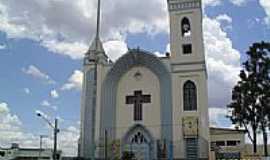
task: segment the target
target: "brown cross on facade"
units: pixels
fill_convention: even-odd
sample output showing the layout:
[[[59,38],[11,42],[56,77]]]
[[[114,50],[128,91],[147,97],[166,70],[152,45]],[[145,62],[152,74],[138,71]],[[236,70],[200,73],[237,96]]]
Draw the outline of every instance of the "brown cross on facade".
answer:
[[[126,104],[134,104],[134,121],[141,121],[143,116],[143,111],[142,113],[143,108],[143,104],[146,103],[151,103],[151,95],[144,95],[143,96],[142,91],[135,91],[134,94],[134,96],[126,96]]]

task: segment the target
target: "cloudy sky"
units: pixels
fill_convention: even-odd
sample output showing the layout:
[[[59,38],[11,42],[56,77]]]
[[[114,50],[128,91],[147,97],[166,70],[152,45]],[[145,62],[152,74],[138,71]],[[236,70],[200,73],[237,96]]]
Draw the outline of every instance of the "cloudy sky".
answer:
[[[8,147],[10,142],[19,142],[24,146],[38,146],[38,135],[43,134],[51,135],[51,129],[35,115],[36,110],[50,118],[59,117],[61,131],[60,138],[60,147],[67,154],[75,154],[76,152],[79,125],[80,95],[82,76],[81,70],[82,66],[82,58],[94,36],[96,11],[96,0],[25,0],[21,1],[15,0],[0,0],[0,132],[0,146]],[[231,89],[236,82],[241,64],[245,59],[244,53],[253,42],[262,41],[270,41],[270,0],[204,0],[204,13],[203,24],[205,47],[209,77],[208,81],[209,87],[209,101],[211,125],[225,127],[232,126],[225,117],[226,113],[225,106],[229,102]],[[161,54],[169,50],[169,36],[168,17],[166,0],[138,0],[134,1],[118,0],[102,0],[102,38],[106,52],[113,61],[126,52],[128,47],[133,48],[139,46],[154,53]],[[51,147],[51,136],[45,142],[46,147]]]

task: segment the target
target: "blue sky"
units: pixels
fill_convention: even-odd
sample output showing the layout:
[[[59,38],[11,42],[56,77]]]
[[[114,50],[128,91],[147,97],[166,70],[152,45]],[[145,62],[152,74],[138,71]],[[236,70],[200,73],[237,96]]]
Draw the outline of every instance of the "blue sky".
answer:
[[[51,118],[58,116],[61,120],[60,127],[67,133],[62,133],[62,138],[72,137],[69,143],[75,143],[78,133],[78,126],[80,107],[80,93],[82,58],[93,37],[95,28],[95,12],[96,2],[83,0],[73,1],[62,1],[50,0],[46,1],[28,0],[21,2],[14,0],[5,0],[0,2],[0,119],[4,122],[0,129],[0,135],[7,135],[6,141],[0,138],[0,145],[6,146],[12,141],[22,142],[25,146],[38,145],[36,136],[40,134],[51,134],[50,129],[34,114],[38,110],[43,112]],[[270,2],[266,0],[205,0],[204,5],[204,35],[209,77],[209,101],[211,124],[223,127],[231,127],[224,117],[227,112],[224,108],[229,101],[231,88],[237,80],[237,76],[241,62],[245,59],[244,53],[253,42],[263,41],[270,41]],[[142,0],[128,3],[124,0],[104,0],[103,7],[102,37],[105,49],[110,57],[114,60],[126,52],[127,47],[134,48],[138,47],[160,54],[168,51],[169,37],[166,4],[166,0],[150,0],[146,2]],[[69,144],[61,144],[62,148],[67,151],[72,150]],[[213,88],[219,88],[219,94],[214,93]],[[29,139],[29,143],[23,143],[25,137]],[[20,135],[12,134],[14,131],[22,133]]]

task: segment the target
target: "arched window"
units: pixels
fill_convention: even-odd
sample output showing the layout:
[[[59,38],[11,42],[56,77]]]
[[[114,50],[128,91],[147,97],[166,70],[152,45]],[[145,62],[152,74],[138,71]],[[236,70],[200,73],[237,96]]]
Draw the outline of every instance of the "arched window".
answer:
[[[191,81],[187,81],[184,85],[183,89],[184,95],[183,100],[184,98],[184,111],[193,111],[197,110],[197,92],[196,85]]]
[[[133,136],[131,140],[131,143],[140,144],[147,143],[147,140],[141,132],[138,132],[134,135]]]
[[[191,27],[190,22],[188,18],[184,17],[181,22],[181,24],[182,36],[185,37],[191,36]]]

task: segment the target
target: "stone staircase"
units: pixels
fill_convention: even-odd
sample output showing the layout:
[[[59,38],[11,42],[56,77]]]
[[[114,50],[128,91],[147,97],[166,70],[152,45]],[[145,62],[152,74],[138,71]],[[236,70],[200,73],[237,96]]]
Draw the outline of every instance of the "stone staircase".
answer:
[[[198,139],[196,138],[187,138],[186,141],[186,154],[187,160],[198,160]]]

